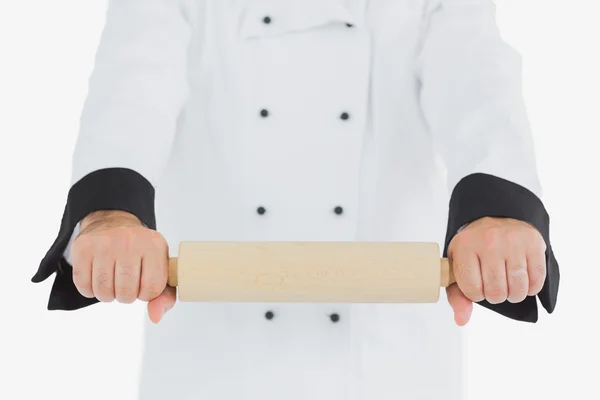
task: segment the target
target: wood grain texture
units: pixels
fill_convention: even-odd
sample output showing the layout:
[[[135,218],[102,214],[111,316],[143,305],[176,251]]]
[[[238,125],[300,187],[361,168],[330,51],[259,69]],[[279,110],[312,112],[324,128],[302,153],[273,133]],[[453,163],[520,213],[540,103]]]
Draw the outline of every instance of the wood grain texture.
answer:
[[[181,301],[201,302],[307,302],[322,303],[326,302],[375,303],[430,303],[438,301],[440,288],[449,285],[454,279],[449,261],[441,258],[438,243],[382,242],[181,242],[179,249],[179,257],[170,259],[170,270],[169,285],[178,287],[178,296]]]

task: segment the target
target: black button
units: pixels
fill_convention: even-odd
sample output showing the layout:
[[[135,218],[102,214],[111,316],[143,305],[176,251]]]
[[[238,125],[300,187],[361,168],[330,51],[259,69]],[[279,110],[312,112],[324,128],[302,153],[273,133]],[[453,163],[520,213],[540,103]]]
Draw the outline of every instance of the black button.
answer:
[[[268,110],[264,109],[263,108],[260,112],[260,115],[263,117],[267,117],[269,114]]]
[[[354,25],[350,23],[346,23],[346,26],[350,28],[352,28]]]
[[[343,212],[343,208],[340,206],[336,206],[334,209],[334,213],[338,215],[341,215]]]
[[[263,207],[261,206],[256,209],[258,210],[256,210],[259,215],[264,215],[266,213],[266,209]]]
[[[268,320],[272,320],[274,317],[274,313],[271,311],[267,311],[265,314],[265,318]]]
[[[337,323],[339,321],[340,317],[337,313],[335,313],[330,315],[330,318],[333,323]]]
[[[269,16],[265,16],[263,19],[263,22],[266,24],[270,24],[272,21],[270,17]]]
[[[348,113],[347,112],[343,112],[340,116],[341,119],[344,120],[348,120],[350,117]]]

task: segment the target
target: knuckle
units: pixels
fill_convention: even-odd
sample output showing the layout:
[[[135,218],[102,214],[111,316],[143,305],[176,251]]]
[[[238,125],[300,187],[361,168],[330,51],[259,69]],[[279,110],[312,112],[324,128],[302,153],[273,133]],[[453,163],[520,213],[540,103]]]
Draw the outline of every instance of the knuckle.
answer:
[[[545,252],[546,250],[546,244],[544,239],[540,232],[534,227],[528,227],[525,237],[532,248],[538,251]]]
[[[90,290],[91,282],[89,278],[88,274],[83,273],[83,271],[74,269],[72,274],[74,284],[81,294],[89,294]]]
[[[124,283],[126,284],[121,284],[116,287],[116,293],[120,296],[129,297],[134,296],[135,298],[137,294],[136,292],[136,288],[134,283]]]
[[[546,268],[545,264],[538,263],[533,266],[531,270],[532,270],[530,275],[530,280],[535,281],[544,281],[546,276]]]
[[[456,245],[461,245],[463,242],[468,240],[469,232],[467,231],[462,231],[458,233],[452,238],[450,245],[453,247],[458,246]]]
[[[95,280],[97,285],[101,288],[110,287],[112,286],[112,281],[108,272],[109,271],[103,270],[99,270],[101,271],[97,272],[96,280]]]
[[[130,252],[135,242],[136,236],[134,231],[129,227],[120,227],[115,230],[114,237],[114,245],[120,249],[126,252]]]
[[[93,291],[92,291],[90,282],[87,282],[79,279],[79,280],[74,278],[74,284],[78,292],[85,297],[90,298],[88,297],[93,297]]]
[[[490,280],[493,284],[497,284],[500,285],[505,284],[507,276],[506,263],[503,258],[496,258],[493,264],[487,266],[486,272],[489,274]]]
[[[158,281],[159,280],[155,280],[153,281],[148,283],[148,284],[145,289],[146,290],[148,294],[152,299],[157,297],[162,293],[166,286],[166,284],[163,285],[162,282]]]
[[[506,300],[511,303],[513,303],[513,304],[522,302],[526,297],[527,295],[527,291],[517,291],[519,292],[511,293],[510,297],[509,295]]]
[[[521,282],[525,283],[527,280],[528,276],[527,269],[524,267],[516,267],[516,268],[509,270],[508,275],[509,281],[510,279],[512,283],[521,283]]]
[[[525,232],[527,238],[531,240],[537,240],[541,239],[541,235],[540,235],[539,231],[538,231],[530,225],[526,228]]]
[[[516,230],[513,229],[506,232],[505,235],[506,242],[510,245],[515,245],[521,243],[523,238],[520,231]]]
[[[529,293],[532,295],[537,294],[542,288],[545,282],[545,277],[538,276],[536,277],[530,278],[529,283],[529,289],[534,292],[536,293]]]
[[[72,252],[75,254],[85,254],[91,252],[93,247],[93,241],[91,236],[86,234],[78,236],[73,242],[72,245]]]
[[[76,285],[76,288],[77,290],[83,297],[88,298],[92,298],[94,297],[93,292],[89,288],[83,287]]]
[[[480,284],[476,283],[468,283],[464,285],[464,289],[463,292],[468,299],[476,302],[480,301],[484,299],[483,288],[484,287]]]
[[[507,296],[506,290],[504,288],[496,287],[485,288],[485,298],[492,304],[497,304],[502,302],[506,300]]]
[[[114,300],[114,294],[106,290],[99,289],[94,291],[94,293],[97,299],[102,302],[110,302]]]
[[[93,239],[93,250],[95,255],[100,256],[106,256],[110,254],[113,250],[113,240],[110,234],[103,233],[96,235]]]
[[[469,269],[467,265],[460,263],[456,263],[458,264],[453,264],[453,270],[455,277],[457,281],[461,281],[466,280],[469,274]]]
[[[527,276],[520,275],[516,276],[513,276],[510,281],[510,284],[508,300],[512,302],[516,302],[521,301],[526,297],[528,290],[528,283]]]
[[[534,265],[534,269],[533,269],[535,273],[541,276],[545,276],[546,272],[546,267],[545,263],[538,263]]]
[[[499,268],[489,268],[489,267],[482,271],[484,275],[484,284],[491,289],[497,289],[502,288],[504,282],[505,285],[506,278],[504,270]]]
[[[543,286],[538,282],[534,282],[536,283],[530,283],[530,285],[528,289],[528,295],[534,296],[538,294],[541,290]]]
[[[116,296],[118,301],[124,303],[131,303],[137,298],[139,285],[139,279],[135,263],[129,262],[130,263],[120,264],[116,271],[115,281],[118,283],[115,288]]]
[[[158,249],[161,250],[165,248],[166,248],[166,241],[163,236],[159,232],[152,230],[148,230],[146,243],[154,249]]]
[[[99,295],[103,296],[112,295],[113,282],[109,274],[105,271],[100,271],[97,275],[94,280],[94,284],[95,290]]]
[[[151,301],[154,297],[151,296],[145,289],[141,289],[139,293],[137,298],[142,301],[147,302]]]
[[[118,302],[122,304],[130,304],[134,303],[137,298],[136,296],[130,297],[132,296],[118,296],[117,299]]]
[[[507,272],[509,276],[509,278],[523,278],[527,277],[527,268],[526,264],[522,264],[520,262],[519,264],[509,265],[507,269],[508,270]]]
[[[534,248],[535,249],[542,254],[545,254],[547,247],[546,242],[542,239],[544,238],[537,238],[539,239],[533,242],[535,243]]]
[[[497,246],[500,240],[500,233],[498,229],[494,227],[490,227],[492,228],[487,228],[482,234],[482,240],[485,247],[489,249],[489,248],[493,248]]]
[[[126,263],[120,263],[116,273],[118,274],[120,278],[123,278],[128,281],[131,280],[135,279],[136,275],[136,272],[137,268],[134,262],[128,262]]]
[[[531,239],[538,241],[543,241],[543,238],[540,232],[534,226],[530,225],[529,225],[527,230],[528,236]]]
[[[137,291],[132,286],[128,285],[124,285],[124,286],[119,287],[116,294],[117,300],[121,303],[129,304],[134,302],[137,298]]]
[[[73,275],[73,279],[76,280],[80,281],[84,279],[88,276],[90,267],[86,266],[82,266],[81,264],[74,264],[72,273]]]

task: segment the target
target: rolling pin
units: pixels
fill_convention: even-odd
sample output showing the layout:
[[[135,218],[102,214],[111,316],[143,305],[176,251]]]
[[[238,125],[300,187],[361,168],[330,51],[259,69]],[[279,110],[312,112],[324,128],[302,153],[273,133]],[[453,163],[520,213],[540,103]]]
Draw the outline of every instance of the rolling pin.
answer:
[[[396,242],[182,242],[179,246],[178,257],[170,257],[168,285],[177,288],[179,300],[189,302],[261,302],[360,303],[436,303],[439,298],[440,288],[450,286],[455,280],[449,260],[440,257],[438,243]]]

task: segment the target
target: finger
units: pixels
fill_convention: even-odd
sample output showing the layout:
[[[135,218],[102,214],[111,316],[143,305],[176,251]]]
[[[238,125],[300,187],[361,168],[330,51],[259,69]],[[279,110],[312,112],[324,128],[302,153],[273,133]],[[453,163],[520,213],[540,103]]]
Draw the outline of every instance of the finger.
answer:
[[[161,294],[157,297],[149,302],[147,307],[148,309],[148,315],[152,322],[157,323],[161,320],[165,313],[171,309],[176,302],[176,288],[167,286]]]
[[[115,262],[113,257],[107,256],[101,256],[93,258],[92,262],[92,284],[94,295],[100,302],[111,302],[115,299],[114,282],[114,274]]]
[[[118,257],[115,267],[115,296],[118,302],[129,304],[134,302],[138,296],[140,285],[141,261],[141,257],[134,255],[123,255]]]
[[[454,314],[454,318],[457,325],[462,326],[466,325],[470,319],[472,313],[473,307],[472,301],[467,298],[461,291],[457,284],[451,284],[446,290],[449,303],[453,310]]]
[[[92,284],[92,253],[87,246],[83,245],[83,242],[73,242],[73,245],[71,249],[71,254],[73,266],[72,277],[76,288],[81,295],[87,298],[94,298],[94,294]]]
[[[482,274],[485,299],[491,304],[498,304],[506,301],[508,293],[508,289],[506,271],[506,260],[501,254],[500,250],[492,250],[480,255],[481,263],[481,270]]]
[[[529,284],[528,291],[528,296],[536,296],[542,289],[546,279],[547,269],[546,265],[545,252],[543,251],[532,251],[528,253],[527,258],[528,284]]]
[[[474,302],[478,302],[484,299],[483,285],[479,258],[474,250],[466,247],[461,247],[452,253],[452,266],[456,281],[460,290],[466,298]]]
[[[150,301],[161,295],[167,284],[168,276],[168,260],[166,251],[161,248],[154,248],[147,250],[141,261],[141,269],[140,288],[138,298],[144,301]]]
[[[507,284],[508,286],[507,300],[512,303],[518,303],[523,301],[527,296],[529,289],[529,281],[527,267],[527,259],[524,250],[518,249],[508,256],[506,263]]]

